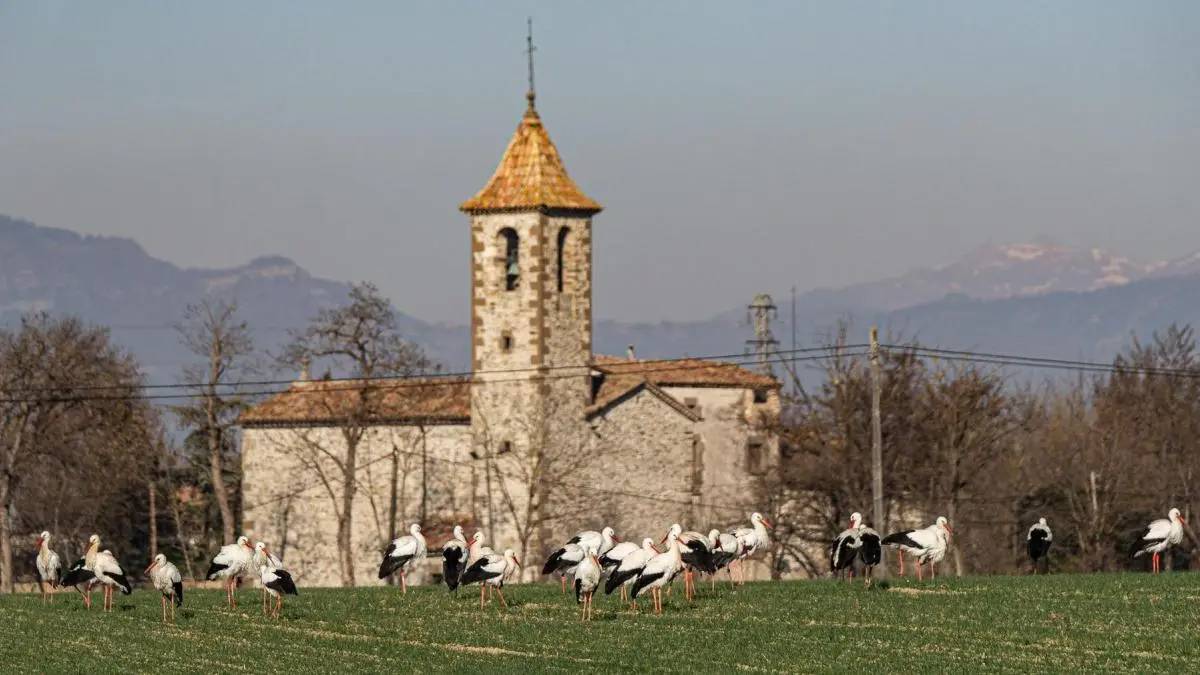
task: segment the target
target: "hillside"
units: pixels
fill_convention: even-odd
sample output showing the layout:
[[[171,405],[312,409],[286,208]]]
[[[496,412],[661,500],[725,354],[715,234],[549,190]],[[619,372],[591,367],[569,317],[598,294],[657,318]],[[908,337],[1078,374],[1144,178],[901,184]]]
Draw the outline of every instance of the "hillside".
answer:
[[[796,335],[801,345],[816,345],[839,317],[850,314],[863,338],[871,321],[946,347],[1068,358],[1108,359],[1127,341],[1132,330],[1145,334],[1174,322],[1200,324],[1200,306],[1192,300],[1200,289],[1200,256],[1186,256],[1174,261],[1145,262],[1094,249],[1078,250],[1046,243],[981,247],[950,264],[879,281],[803,293],[797,297]],[[320,307],[344,300],[349,288],[343,283],[314,277],[294,261],[278,256],[261,257],[233,269],[184,269],[148,255],[134,240],[87,236],[0,216],[0,322],[9,322],[34,309],[73,313],[113,327],[115,338],[138,354],[153,382],[172,382],[187,357],[170,326],[185,305],[208,294],[237,299],[263,347],[274,348],[287,338],[287,330],[302,327]],[[744,308],[734,308],[709,319],[689,322],[630,323],[598,319],[594,339],[598,353],[623,354],[630,343],[642,358],[741,354],[751,333]],[[434,324],[400,313],[401,330],[451,371],[466,370],[469,356],[467,326]],[[790,305],[781,293],[774,298],[781,307],[773,328],[783,350],[791,345]]]
[[[272,349],[286,339],[288,330],[303,326],[320,307],[343,301],[349,292],[346,284],[314,277],[293,261],[279,256],[260,257],[243,266],[229,269],[185,269],[151,257],[135,242],[125,238],[85,236],[66,230],[40,227],[27,222],[0,216],[0,322],[9,322],[31,309],[72,313],[112,327],[115,338],[135,351],[153,381],[173,381],[187,356],[170,324],[179,318],[186,304],[208,295],[237,299],[240,313],[250,321],[262,346]],[[466,362],[466,342],[462,329],[430,324],[400,313],[399,324],[403,334],[422,344],[441,362],[460,366]]]

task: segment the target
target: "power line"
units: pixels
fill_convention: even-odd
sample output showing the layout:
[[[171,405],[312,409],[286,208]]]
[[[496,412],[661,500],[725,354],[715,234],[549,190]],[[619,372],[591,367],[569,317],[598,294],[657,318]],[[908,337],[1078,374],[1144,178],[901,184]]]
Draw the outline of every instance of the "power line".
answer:
[[[541,379],[568,379],[580,376],[578,370],[594,366],[551,366],[488,370],[447,374],[418,374],[394,376],[348,377],[306,381],[323,386],[317,387],[293,389],[294,380],[268,380],[225,385],[236,389],[214,395],[229,397],[250,397],[286,393],[297,394],[325,394],[338,391],[358,391],[368,388],[367,382],[381,382],[372,389],[388,391],[410,387],[438,387],[456,383],[473,376],[516,373],[537,374],[558,371],[572,372],[543,375]],[[657,367],[638,367],[636,374],[701,370],[716,366],[740,366],[750,364],[745,355],[723,355],[707,357],[688,357],[630,362],[643,366],[647,364],[662,364]],[[133,393],[108,396],[78,395],[0,399],[0,404],[13,404],[47,402],[121,401],[132,400],[155,401],[202,398],[211,394],[200,392],[175,394],[155,394]],[[76,389],[87,391],[128,391],[136,387],[121,385],[92,385],[92,386],[52,388],[28,388],[8,391],[14,393]],[[528,377],[475,380],[471,386],[526,381]],[[202,389],[207,385],[153,385],[137,389],[154,389],[175,388]],[[285,386],[287,387],[238,392],[237,387],[261,386]],[[792,357],[791,361],[808,361],[824,359],[825,355]],[[625,362],[616,362],[610,366],[600,365],[619,371]],[[808,348],[797,351],[804,352],[824,351],[826,348]],[[699,361],[693,364],[685,362]]]
[[[1171,377],[1193,378],[1200,377],[1200,365],[1191,368],[1177,367],[1172,368],[1158,367],[1150,367],[1091,361],[1062,359],[987,352],[978,352],[911,345],[882,345],[887,348],[907,351],[947,360],[1048,369],[1069,370],[1083,372],[1090,372],[1156,375]]]
[[[292,379],[264,379],[212,384],[201,382],[191,382],[167,384],[85,385],[65,387],[25,387],[5,390],[10,394],[61,391],[67,389],[75,391],[111,391],[184,389],[199,390],[224,387],[228,388],[291,385],[296,381]],[[321,382],[342,382],[357,383],[371,381],[429,380],[440,378],[449,380],[476,376],[530,373],[540,373],[558,370],[568,370],[577,371],[585,367],[595,367],[590,364],[586,366],[571,365],[551,366],[531,366],[502,369],[488,369],[473,371],[438,372],[371,376],[345,376],[322,378]],[[747,357],[743,352],[726,354],[692,357],[677,357],[658,359],[645,359],[634,362],[643,365],[679,363],[685,361],[718,361],[728,365],[737,365]],[[828,347],[810,347],[792,350],[796,353],[810,353],[828,351]],[[209,395],[204,392],[197,392],[186,397]],[[866,344],[848,346],[852,348],[866,348]],[[713,364],[700,364],[694,368],[706,368]],[[687,370],[682,367],[673,367],[666,370]],[[0,403],[13,402],[1,398]],[[615,369],[625,362],[616,362]]]

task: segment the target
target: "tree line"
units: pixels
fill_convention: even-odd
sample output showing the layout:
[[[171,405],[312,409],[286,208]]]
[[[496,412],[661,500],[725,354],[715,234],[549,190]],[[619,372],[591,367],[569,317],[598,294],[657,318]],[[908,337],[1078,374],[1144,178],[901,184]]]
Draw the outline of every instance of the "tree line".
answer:
[[[146,378],[135,358],[113,340],[107,327],[88,324],[77,317],[36,312],[23,316],[17,325],[0,328],[0,592],[12,592],[17,579],[34,580],[33,540],[43,529],[54,533],[54,547],[68,564],[81,554],[88,535],[96,532],[121,560],[149,560],[160,551],[166,553],[193,580],[203,575],[207,558],[222,545],[233,541],[241,527],[240,443],[234,420],[264,393],[250,384],[270,373],[294,373],[318,363],[365,380],[341,428],[347,448],[336,476],[327,476],[338,517],[338,544],[349,536],[358,465],[354,454],[380,398],[371,392],[374,377],[437,371],[418,346],[400,337],[394,310],[370,282],[353,285],[347,304],[323,310],[274,354],[255,343],[249,323],[238,315],[236,302],[209,298],[187,306],[173,327],[192,356],[169,395],[156,396],[146,390]]]
[[[264,393],[251,384],[271,373],[307,371],[316,366],[362,380],[338,405],[338,447],[299,442],[294,452],[334,512],[343,583],[354,584],[350,546],[354,499],[367,467],[359,451],[383,401],[377,377],[435,374],[440,368],[398,331],[395,312],[371,283],[354,284],[345,305],[324,309],[274,353],[261,348],[234,303],[209,298],[185,308],[174,328],[193,357],[177,376],[183,395],[164,405],[145,389],[145,377],[134,356],[113,341],[107,329],[74,317],[32,313],[0,332],[0,591],[11,592],[17,579],[33,580],[32,540],[43,529],[55,533],[55,547],[70,563],[94,531],[123,559],[142,560],[164,551],[194,580],[213,551],[234,539],[242,521],[240,450],[235,419]],[[1194,512],[1200,456],[1195,447],[1200,417],[1200,360],[1192,327],[1173,325],[1144,342],[1136,337],[1104,372],[1079,372],[1066,379],[1020,382],[1001,366],[967,357],[944,358],[915,340],[889,337],[879,362],[885,510],[885,529],[924,524],[942,514],[956,527],[949,570],[961,573],[1010,573],[1022,570],[1025,531],[1044,515],[1056,532],[1052,565],[1059,570],[1095,571],[1125,569],[1135,532],[1176,505],[1187,519]],[[866,354],[845,347],[851,327],[844,323],[828,338],[819,387],[805,389],[795,371],[784,413],[774,431],[782,442],[779,469],[763,477],[761,508],[777,525],[774,556],[817,576],[828,569],[824,549],[856,510],[871,518],[871,371]],[[566,484],[580,475],[579,449],[536,446],[489,463],[483,481],[491,490],[549,476]],[[562,516],[551,500],[506,499],[499,489],[487,506],[500,519],[509,511],[522,538]],[[394,445],[390,473],[409,475],[419,463],[422,517],[438,510],[443,490],[429,485],[425,458]],[[391,505],[380,509],[381,549],[397,532],[397,480],[392,480]],[[1192,539],[1167,564],[1186,568],[1196,557]]]
[[[1025,549],[1027,529],[1044,516],[1053,528],[1052,570],[1088,572],[1141,568],[1130,559],[1135,540],[1147,523],[1177,506],[1186,519],[1196,512],[1200,457],[1200,367],[1193,327],[1172,325],[1144,341],[1134,334],[1128,346],[1105,368],[1079,367],[1067,377],[1021,378],[992,359],[954,356],[893,335],[879,355],[879,374],[885,524],[872,523],[872,379],[868,353],[844,348],[851,326],[843,322],[828,341],[827,356],[818,362],[823,383],[808,391],[792,371],[793,387],[778,428],[782,444],[781,472],[766,479],[763,489],[782,524],[776,549],[814,575],[828,573],[827,546],[857,510],[881,533],[926,525],[944,514],[954,527],[951,551],[944,563],[952,573],[999,574],[1028,571]],[[1182,546],[1168,557],[1168,566],[1184,569],[1196,564],[1196,539],[1189,530]]]

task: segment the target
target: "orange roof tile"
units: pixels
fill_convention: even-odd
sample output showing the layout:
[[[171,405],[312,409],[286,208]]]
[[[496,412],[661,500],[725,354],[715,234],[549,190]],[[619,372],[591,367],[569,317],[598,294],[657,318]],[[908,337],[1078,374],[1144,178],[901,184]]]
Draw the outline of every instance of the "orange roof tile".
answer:
[[[376,382],[371,394],[374,414],[369,422],[375,424],[424,422],[429,423],[468,423],[470,418],[470,381],[464,378],[412,379]],[[239,416],[236,423],[246,426],[260,426],[282,424],[296,425],[300,424],[323,425],[343,422],[355,404],[356,381],[318,381],[294,383],[289,389],[270,398]]]
[[[697,359],[647,360],[631,360],[621,357],[602,355],[594,355],[593,366],[606,374],[626,377],[635,376],[659,386],[736,387],[757,387],[778,388],[782,384],[776,379],[734,364],[717,361]]]
[[[533,96],[528,94],[529,105],[495,172],[484,188],[460,206],[460,210],[469,213],[539,209],[565,209],[597,213],[602,210],[601,205],[585,195],[571,179],[535,108]]]

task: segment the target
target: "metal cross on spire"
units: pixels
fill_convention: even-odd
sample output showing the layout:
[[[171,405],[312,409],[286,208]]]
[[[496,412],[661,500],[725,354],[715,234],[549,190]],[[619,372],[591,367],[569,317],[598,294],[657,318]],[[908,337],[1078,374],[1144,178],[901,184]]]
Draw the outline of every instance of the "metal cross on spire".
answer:
[[[527,23],[528,27],[527,40],[527,48],[525,51],[528,57],[528,66],[529,88],[527,94],[527,98],[532,106],[535,97],[534,74],[534,67],[533,54],[536,49],[533,43],[532,36],[532,18],[529,17]]]

